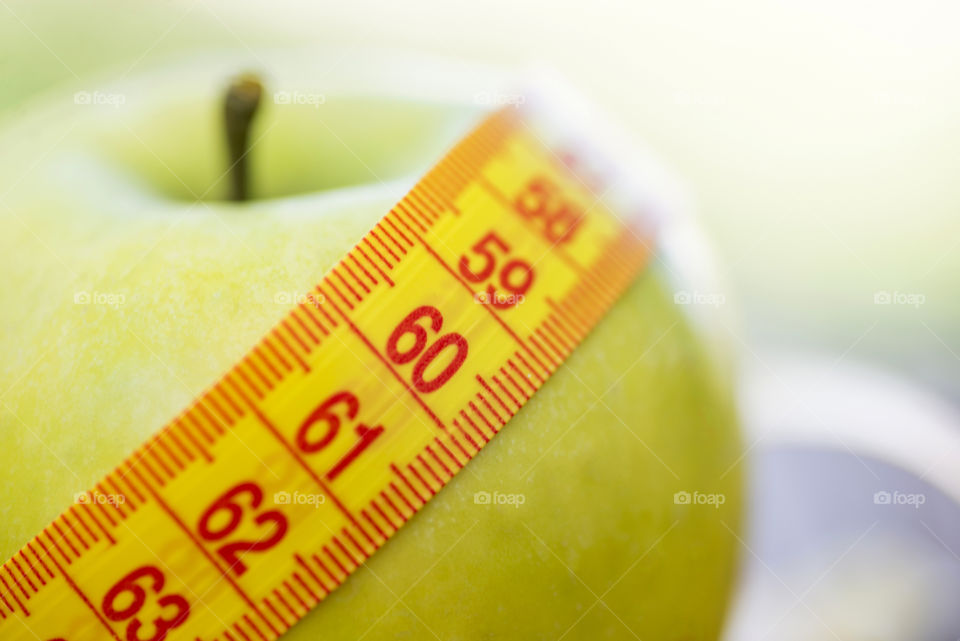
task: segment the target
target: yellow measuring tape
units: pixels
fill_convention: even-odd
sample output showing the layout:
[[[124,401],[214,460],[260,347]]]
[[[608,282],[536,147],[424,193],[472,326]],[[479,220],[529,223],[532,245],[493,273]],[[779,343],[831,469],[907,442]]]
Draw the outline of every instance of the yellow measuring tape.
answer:
[[[215,385],[142,446],[0,568],[0,639],[37,641],[103,639],[151,641],[176,640],[261,641],[277,638],[341,583],[449,481],[494,436],[552,374],[641,269],[649,256],[640,227],[608,210],[525,122],[523,112],[509,107],[487,118],[440,162],[323,278],[319,285]]]

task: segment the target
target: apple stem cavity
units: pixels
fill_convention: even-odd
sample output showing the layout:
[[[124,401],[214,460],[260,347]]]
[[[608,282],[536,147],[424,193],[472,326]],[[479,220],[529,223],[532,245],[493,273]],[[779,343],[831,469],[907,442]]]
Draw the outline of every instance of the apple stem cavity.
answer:
[[[224,103],[224,118],[230,165],[228,170],[231,178],[231,199],[235,201],[245,201],[249,194],[249,183],[247,171],[247,157],[249,150],[249,134],[251,125],[257,111],[264,88],[256,75],[247,73],[239,76],[233,80],[225,92]]]

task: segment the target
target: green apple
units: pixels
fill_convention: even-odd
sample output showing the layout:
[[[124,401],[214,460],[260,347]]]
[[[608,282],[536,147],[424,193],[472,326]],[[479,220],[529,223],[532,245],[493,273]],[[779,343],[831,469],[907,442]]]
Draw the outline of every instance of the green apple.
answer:
[[[0,251],[5,282],[0,291],[0,488],[0,555],[7,558],[95,481],[220,375],[284,314],[292,298],[305,291],[395,203],[429,165],[483,114],[471,97],[497,80],[472,68],[411,58],[312,51],[259,55],[252,61],[216,56],[121,80],[83,83],[61,97],[30,105],[26,116],[0,132]],[[740,443],[727,364],[710,333],[675,304],[676,280],[692,256],[665,255],[643,274],[566,363],[490,445],[378,553],[290,633],[290,639],[552,639],[641,638],[691,641],[717,638],[734,576],[741,511]],[[227,79],[253,66],[268,87],[250,134],[248,201],[229,202],[221,104]],[[484,491],[523,495],[522,505],[476,505],[473,494]]]

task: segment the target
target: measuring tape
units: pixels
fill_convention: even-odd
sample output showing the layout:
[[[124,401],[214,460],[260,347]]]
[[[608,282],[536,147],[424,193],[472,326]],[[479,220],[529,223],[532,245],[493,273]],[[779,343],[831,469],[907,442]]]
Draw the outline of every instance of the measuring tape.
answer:
[[[491,440],[558,367],[619,296],[649,259],[648,242],[641,218],[622,219],[600,202],[563,157],[528,124],[528,112],[508,107],[488,117],[429,172],[324,278],[308,295],[225,376],[57,518],[0,569],[0,639],[33,641],[138,640],[264,641],[278,637],[332,591],[381,546]]]

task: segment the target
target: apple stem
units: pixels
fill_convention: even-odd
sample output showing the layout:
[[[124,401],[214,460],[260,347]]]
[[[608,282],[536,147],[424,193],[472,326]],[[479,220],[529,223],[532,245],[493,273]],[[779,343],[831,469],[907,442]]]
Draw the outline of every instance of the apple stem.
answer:
[[[243,201],[248,198],[249,184],[247,173],[247,155],[249,151],[249,131],[263,92],[263,87],[258,77],[253,74],[243,74],[232,81],[225,94],[224,103],[224,117],[230,165],[228,170],[231,176],[231,199],[235,201]]]

